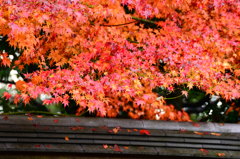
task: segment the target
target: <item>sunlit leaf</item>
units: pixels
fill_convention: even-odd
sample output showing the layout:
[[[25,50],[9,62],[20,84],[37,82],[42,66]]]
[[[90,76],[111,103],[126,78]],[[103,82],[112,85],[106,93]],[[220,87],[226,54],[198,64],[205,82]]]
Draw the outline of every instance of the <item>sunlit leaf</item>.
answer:
[[[108,145],[107,144],[103,144],[103,148],[106,149],[108,148]]]
[[[181,91],[182,95],[185,95],[183,96],[188,97],[188,92],[186,91]]]

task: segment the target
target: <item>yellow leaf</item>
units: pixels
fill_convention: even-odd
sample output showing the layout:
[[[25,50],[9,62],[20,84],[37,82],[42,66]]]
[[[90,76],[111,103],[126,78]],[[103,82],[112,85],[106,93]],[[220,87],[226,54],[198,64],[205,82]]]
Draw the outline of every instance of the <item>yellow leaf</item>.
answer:
[[[187,86],[190,90],[191,89],[193,88],[193,84],[192,83],[188,83]]]

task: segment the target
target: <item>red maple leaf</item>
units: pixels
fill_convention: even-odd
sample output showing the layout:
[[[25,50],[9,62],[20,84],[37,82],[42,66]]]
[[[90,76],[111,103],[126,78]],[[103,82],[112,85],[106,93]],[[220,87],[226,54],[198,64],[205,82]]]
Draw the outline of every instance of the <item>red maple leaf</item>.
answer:
[[[76,127],[70,127],[70,129],[74,131],[79,129]]]
[[[186,132],[188,131],[185,129],[181,129],[179,130],[181,133]]]
[[[105,130],[107,130],[109,128],[105,126],[101,126],[98,128]]]
[[[202,152],[205,154],[208,154],[210,152],[207,150],[202,148],[198,150]]]
[[[90,129],[93,131],[94,131],[98,130],[95,128]]]
[[[80,119],[76,118],[75,120],[76,122],[80,122]]]
[[[42,129],[46,130],[49,130],[50,128],[47,126]]]
[[[37,148],[38,148],[42,146],[38,144],[36,145],[33,146]]]
[[[200,124],[193,122],[192,121],[192,125],[195,127],[200,127]]]
[[[151,135],[149,130],[143,129],[138,132],[142,135]]]
[[[114,146],[114,151],[121,152],[122,152],[122,151],[118,145],[116,143]]]
[[[7,100],[11,98],[12,96],[10,93],[6,92],[4,92],[3,95],[3,97]]]
[[[33,124],[33,128],[34,126],[35,128],[39,126],[39,124]]]
[[[58,119],[54,119],[53,121],[54,123],[58,123],[60,121]]]
[[[7,117],[9,116],[5,116],[1,119],[6,120],[10,119]]]

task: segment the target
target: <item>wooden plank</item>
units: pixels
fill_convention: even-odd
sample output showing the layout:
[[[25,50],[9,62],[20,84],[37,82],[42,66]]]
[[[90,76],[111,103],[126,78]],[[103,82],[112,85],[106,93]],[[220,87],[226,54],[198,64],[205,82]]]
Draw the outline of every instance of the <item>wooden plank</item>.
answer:
[[[89,153],[99,154],[106,153],[123,155],[140,154],[149,155],[172,156],[184,156],[213,157],[218,157],[217,154],[223,152],[229,158],[236,158],[240,151],[240,124],[234,124],[200,123],[174,122],[136,120],[97,118],[85,118],[65,117],[61,118],[57,117],[47,117],[41,118],[22,116],[9,116],[8,118],[0,116],[0,152],[46,152],[50,153],[54,152]],[[141,130],[149,131],[150,135],[141,134]],[[119,150],[114,149],[114,145],[118,145],[121,149]],[[108,145],[108,148],[104,148],[103,144]]]
[[[8,116],[8,120],[4,120],[4,116],[0,116],[0,120],[2,118],[0,121],[0,125],[5,124],[9,124],[7,125],[14,124],[12,125],[19,124],[23,124],[29,125],[36,124],[44,126],[79,126],[96,127],[101,126],[114,127],[118,127],[129,129],[142,129],[165,130],[179,130],[185,129],[189,131],[221,132],[230,133],[240,133],[240,125],[238,124],[223,124],[213,123],[201,122],[197,124],[200,126],[194,126],[194,123],[188,122],[157,121],[139,120],[132,120],[129,123],[129,119],[120,119],[98,118],[87,118],[83,117],[79,118],[75,117],[47,117],[41,118],[31,117],[30,121],[27,116],[20,116],[16,115],[14,116]]]
[[[238,145],[240,144],[240,140],[231,140],[233,139],[227,140],[227,139],[220,136],[212,138],[210,137],[212,136],[206,136],[202,137],[201,135],[197,135],[197,137],[187,136],[182,137],[181,135],[180,137],[174,136],[175,137],[169,136],[156,136],[148,135],[150,136],[143,135],[137,134],[139,135],[124,135],[120,133],[116,133],[116,134],[112,133],[108,133],[104,134],[100,133],[90,133],[92,134],[83,133],[75,132],[77,133],[72,132],[68,133],[59,131],[57,132],[36,132],[38,133],[32,132],[7,132],[9,133],[4,132],[0,132],[0,137],[7,138],[5,137],[20,138],[18,137],[27,138],[62,138],[66,136],[73,138],[79,138],[77,139],[84,138],[98,139],[117,140],[130,140],[137,141],[135,140],[148,141],[175,142],[179,142],[181,143],[186,142],[201,143],[222,144],[226,144],[228,145],[232,143],[234,145]]]

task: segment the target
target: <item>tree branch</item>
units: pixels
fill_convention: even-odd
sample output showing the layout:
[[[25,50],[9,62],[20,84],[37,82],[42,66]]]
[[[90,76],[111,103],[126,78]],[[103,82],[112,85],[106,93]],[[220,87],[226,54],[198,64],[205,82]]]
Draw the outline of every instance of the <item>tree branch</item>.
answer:
[[[126,25],[137,22],[138,21],[134,21],[130,22],[121,24],[111,25],[103,25],[105,24],[101,25],[100,26],[112,27],[117,26],[121,26]]]
[[[132,19],[139,21],[141,21],[147,23],[156,24],[156,22],[149,20],[136,17],[132,16]]]
[[[121,24],[111,25],[106,25],[102,24],[101,26],[112,27],[117,26],[121,26],[129,24],[138,22],[139,21],[147,23],[156,24],[156,22],[149,20],[136,17],[132,16],[132,19],[136,20],[131,22]]]

